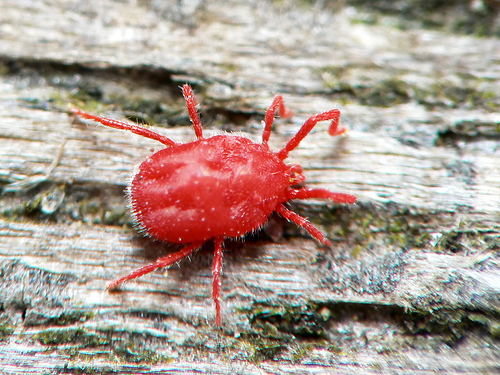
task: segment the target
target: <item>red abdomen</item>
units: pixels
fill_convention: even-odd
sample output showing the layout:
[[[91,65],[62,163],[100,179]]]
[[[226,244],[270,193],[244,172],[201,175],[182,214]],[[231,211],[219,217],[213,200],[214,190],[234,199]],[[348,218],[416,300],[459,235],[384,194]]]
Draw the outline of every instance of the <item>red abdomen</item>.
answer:
[[[189,143],[163,149],[154,154],[141,164],[130,188],[132,210],[138,222],[152,236],[160,240],[177,243],[186,243],[206,240],[216,237],[237,237],[261,227],[278,205],[284,201],[287,188],[290,184],[290,176],[289,167],[272,152],[265,147],[246,138],[234,136],[216,136],[208,139],[202,139]]]

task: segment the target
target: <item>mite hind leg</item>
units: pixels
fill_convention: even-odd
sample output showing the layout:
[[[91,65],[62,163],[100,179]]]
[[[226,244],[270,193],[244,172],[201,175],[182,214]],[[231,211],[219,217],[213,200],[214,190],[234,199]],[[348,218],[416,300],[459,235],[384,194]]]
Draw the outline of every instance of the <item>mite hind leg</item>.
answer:
[[[181,250],[158,259],[153,263],[140,268],[121,278],[114,281],[107,286],[107,289],[113,289],[124,282],[130,280],[137,278],[152,272],[159,268],[164,268],[169,266],[191,255],[195,251],[203,245],[203,242],[196,242],[182,249]]]
[[[169,138],[162,135],[146,128],[146,127],[134,124],[131,124],[116,120],[91,114],[80,109],[72,106],[69,110],[70,115],[78,116],[101,123],[103,125],[116,129],[129,131],[135,134],[158,141],[167,146],[173,146],[177,144]]]
[[[221,280],[220,278],[222,270],[223,247],[222,246],[223,242],[223,238],[216,238],[214,241],[214,258],[212,270],[213,278],[213,287],[212,296],[215,304],[216,310],[216,325],[219,326],[221,325],[221,319],[220,296]]]
[[[192,122],[196,137],[199,139],[203,138],[201,122],[196,108],[198,104],[197,100],[195,96],[191,87],[186,83],[182,88],[183,94],[189,114],[190,118]]]

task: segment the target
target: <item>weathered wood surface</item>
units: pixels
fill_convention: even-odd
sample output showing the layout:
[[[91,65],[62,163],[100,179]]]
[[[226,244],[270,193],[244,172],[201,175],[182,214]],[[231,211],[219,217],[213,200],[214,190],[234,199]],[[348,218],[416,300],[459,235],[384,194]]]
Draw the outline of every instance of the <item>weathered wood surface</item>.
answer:
[[[396,20],[344,5],[255,2],[139,2],[0,2],[0,175],[3,191],[0,201],[0,363],[4,373],[150,372],[263,373],[317,374],[324,373],[494,373],[499,371],[500,283],[498,254],[500,227],[500,45],[498,40],[418,28],[401,31],[394,27]],[[168,126],[160,131],[179,141],[193,138],[178,86],[186,81],[195,84],[206,128],[240,131],[258,140],[261,119],[274,94],[281,92],[295,115],[290,121],[278,120],[272,136],[272,147],[279,148],[310,114],[336,107],[342,109],[342,123],[351,130],[338,140],[325,136],[327,124],[321,124],[290,156],[290,162],[303,164],[310,186],[357,194],[360,200],[354,207],[340,207],[322,202],[299,202],[293,206],[321,226],[336,245],[324,250],[297,229],[274,217],[265,234],[242,243],[227,243],[223,279],[223,328],[213,327],[214,309],[211,299],[211,246],[165,273],[157,272],[125,285],[120,292],[106,293],[105,284],[173,249],[143,238],[131,227],[123,191],[135,165],[160,145],[137,136],[74,121],[64,113],[69,102],[122,119],[124,114]]]

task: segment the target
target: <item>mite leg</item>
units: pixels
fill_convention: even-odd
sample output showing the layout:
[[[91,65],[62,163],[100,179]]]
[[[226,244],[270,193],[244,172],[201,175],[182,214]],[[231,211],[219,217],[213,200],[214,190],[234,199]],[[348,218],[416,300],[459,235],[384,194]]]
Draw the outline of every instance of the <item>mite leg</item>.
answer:
[[[299,226],[305,229],[316,239],[321,243],[328,246],[331,246],[331,242],[327,239],[324,236],[314,225],[307,221],[307,219],[288,209],[282,205],[279,205],[275,210],[278,214],[282,216],[288,220],[293,222]]]
[[[73,107],[68,110],[72,114],[101,123],[103,125],[117,129],[130,131],[135,134],[136,134],[158,141],[167,146],[174,146],[176,143],[171,139],[160,134],[150,130],[142,126],[127,123],[103,117],[97,116],[91,114],[74,107]]]
[[[282,150],[278,152],[278,157],[282,160],[286,159],[290,151],[296,148],[300,143],[314,127],[318,122],[330,120],[332,121],[329,130],[329,134],[333,136],[343,134],[346,130],[342,128],[338,129],[338,124],[340,116],[340,110],[334,109],[329,111],[318,114],[311,117],[305,122],[297,133],[286,145]]]
[[[291,116],[291,112],[284,104],[283,99],[281,95],[277,95],[268,109],[266,113],[264,121],[265,127],[263,133],[263,139],[262,144],[267,145],[269,140],[272,126],[275,117],[275,113],[278,108],[280,116],[284,118]]]
[[[203,245],[203,242],[196,242],[186,247],[179,251],[161,258],[157,259],[156,262],[140,268],[134,271],[128,275],[114,281],[107,286],[107,290],[115,288],[120,284],[126,281],[131,280],[152,272],[159,268],[167,267],[189,256],[196,250]]]
[[[345,128],[339,128],[339,126],[340,112],[338,117],[334,118],[334,120],[333,118],[328,131],[331,136],[337,136],[345,133],[348,130]]]
[[[221,325],[220,295],[221,279],[220,279],[222,267],[223,247],[222,249],[223,238],[216,238],[214,241],[215,246],[214,251],[214,258],[212,270],[213,278],[213,290],[212,294],[216,309],[216,325],[219,326]]]
[[[316,198],[321,199],[327,199],[339,203],[349,203],[351,204],[356,202],[357,198],[353,195],[341,193],[337,193],[331,192],[325,189],[320,189],[302,188],[288,191],[287,196],[287,200],[300,199]]]
[[[197,139],[203,138],[202,132],[202,128],[198,113],[196,107],[198,103],[196,98],[191,87],[186,83],[182,88],[183,94],[189,114],[190,118],[192,122]]]

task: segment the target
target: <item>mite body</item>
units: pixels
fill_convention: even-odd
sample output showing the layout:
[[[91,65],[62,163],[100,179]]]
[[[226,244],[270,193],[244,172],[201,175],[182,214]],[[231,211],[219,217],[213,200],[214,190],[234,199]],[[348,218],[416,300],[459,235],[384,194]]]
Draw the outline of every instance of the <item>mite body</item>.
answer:
[[[70,110],[72,114],[96,121],[107,126],[128,131],[159,141],[167,147],[153,154],[141,164],[128,189],[133,215],[140,226],[147,234],[159,240],[187,245],[179,251],[170,254],[111,283],[107,289],[114,288],[123,282],[136,278],[160,268],[167,267],[188,256],[210,240],[214,240],[213,285],[213,298],[216,308],[216,324],[221,325],[220,293],[223,247],[223,241],[227,238],[241,237],[262,227],[272,212],[276,212],[287,219],[306,229],[313,237],[323,244],[331,244],[320,231],[305,219],[284,206],[286,202],[295,199],[320,198],[342,203],[355,203],[356,197],[352,195],[296,186],[305,180],[301,166],[284,163],[288,155],[312,129],[320,121],[331,121],[329,133],[333,136],[342,134],[345,130],[338,127],[340,112],[336,110],[327,111],[309,118],[294,137],[278,153],[269,149],[268,142],[276,110],[284,117],[289,115],[281,96],[276,96],[265,117],[262,143],[255,143],[246,138],[229,134],[204,138],[196,107],[197,103],[190,85],[183,85],[183,93],[197,139],[191,143],[179,144],[169,138],[143,127],[93,115],[75,108]]]
[[[290,168],[266,148],[243,137],[220,135],[169,148],[166,148],[156,153],[142,163],[131,185],[130,195],[134,214],[140,224],[151,236],[164,241],[178,243],[205,241],[215,237],[239,237],[262,226],[278,205],[286,200],[286,187],[290,184],[291,176]]]

